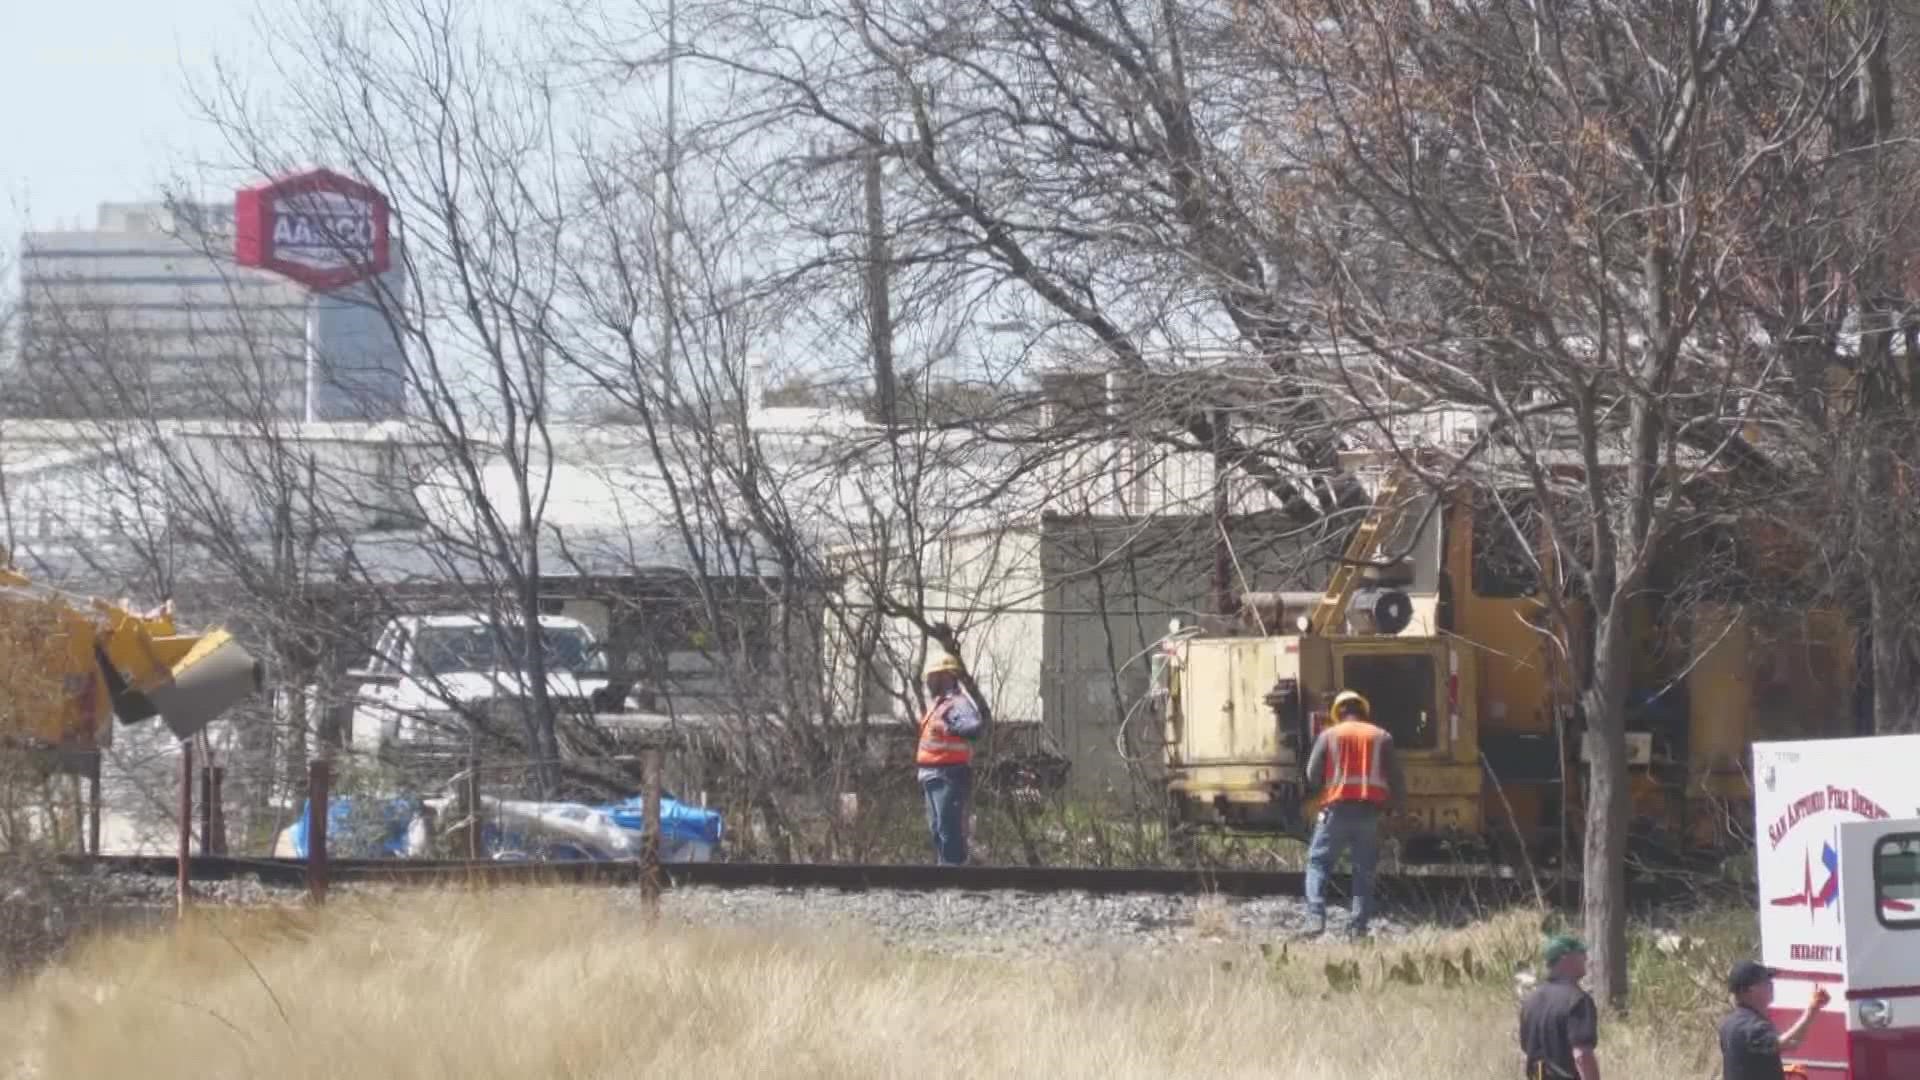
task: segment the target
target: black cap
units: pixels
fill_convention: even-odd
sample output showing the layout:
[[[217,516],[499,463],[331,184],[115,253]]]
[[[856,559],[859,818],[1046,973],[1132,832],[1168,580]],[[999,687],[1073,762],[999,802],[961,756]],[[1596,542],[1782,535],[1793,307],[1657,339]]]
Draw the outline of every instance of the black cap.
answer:
[[[1739,993],[1774,978],[1776,974],[1774,970],[1752,961],[1740,961],[1733,966],[1728,977],[1728,989],[1734,993]]]

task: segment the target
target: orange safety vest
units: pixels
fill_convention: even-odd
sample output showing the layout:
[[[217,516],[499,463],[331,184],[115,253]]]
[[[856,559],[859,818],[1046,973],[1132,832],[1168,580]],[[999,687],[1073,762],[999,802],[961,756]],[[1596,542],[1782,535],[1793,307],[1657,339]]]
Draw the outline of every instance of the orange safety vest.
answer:
[[[968,765],[971,759],[971,747],[968,741],[951,734],[946,725],[946,715],[959,699],[957,695],[950,693],[938,699],[930,705],[920,724],[916,762],[918,766],[929,767]]]
[[[1389,733],[1370,722],[1346,719],[1327,729],[1329,744],[1325,753],[1324,803],[1355,801],[1384,805],[1390,797],[1382,751]]]

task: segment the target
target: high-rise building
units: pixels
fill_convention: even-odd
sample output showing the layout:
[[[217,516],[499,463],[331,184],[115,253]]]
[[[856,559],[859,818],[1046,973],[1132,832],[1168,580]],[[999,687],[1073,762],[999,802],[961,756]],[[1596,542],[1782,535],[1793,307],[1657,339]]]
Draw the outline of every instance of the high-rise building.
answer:
[[[14,415],[105,418],[122,415],[201,419],[273,416],[293,420],[385,420],[405,415],[404,355],[369,282],[328,294],[310,294],[304,287],[272,273],[233,263],[233,205],[101,204],[96,228],[35,232],[22,237],[19,266],[21,297],[19,368],[5,388],[6,409]],[[400,295],[401,272],[395,269],[377,286],[389,305]]]

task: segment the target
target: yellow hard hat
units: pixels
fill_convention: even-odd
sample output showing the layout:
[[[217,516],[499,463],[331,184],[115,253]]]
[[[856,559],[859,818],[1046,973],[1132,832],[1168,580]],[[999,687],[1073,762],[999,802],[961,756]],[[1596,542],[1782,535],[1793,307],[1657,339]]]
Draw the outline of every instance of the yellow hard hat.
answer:
[[[951,674],[957,677],[964,672],[963,666],[957,658],[948,653],[941,652],[930,658],[923,674],[923,678],[939,673]]]
[[[1364,717],[1370,719],[1371,713],[1370,703],[1364,695],[1352,690],[1345,690],[1336,695],[1329,712],[1336,718],[1339,716],[1343,705],[1350,703],[1357,703]]]

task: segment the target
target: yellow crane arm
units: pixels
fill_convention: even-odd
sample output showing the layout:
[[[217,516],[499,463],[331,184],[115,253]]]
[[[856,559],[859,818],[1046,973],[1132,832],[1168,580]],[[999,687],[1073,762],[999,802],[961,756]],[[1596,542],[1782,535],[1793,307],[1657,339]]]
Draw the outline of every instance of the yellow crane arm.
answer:
[[[1384,478],[1371,508],[1351,535],[1341,560],[1330,577],[1328,587],[1310,615],[1308,633],[1322,635],[1340,625],[1381,539],[1390,534],[1403,508],[1398,491],[1407,472],[1396,466]]]
[[[0,682],[0,734],[23,736],[30,742],[71,750],[93,750],[109,740],[109,713],[130,724],[159,715],[176,736],[186,739],[262,686],[261,665],[223,628],[197,634],[178,632],[168,606],[146,615],[98,598],[85,602],[35,583],[15,569],[0,567],[0,651],[12,659]]]

